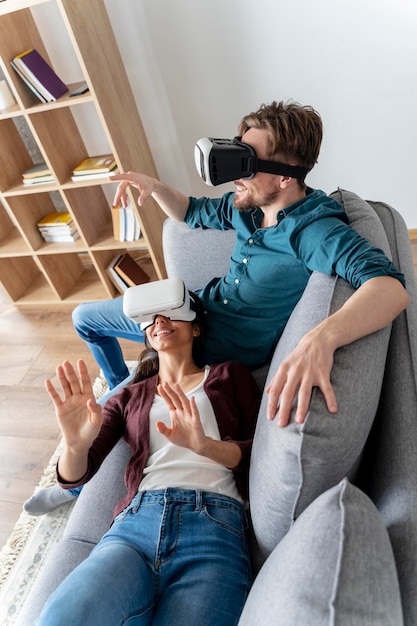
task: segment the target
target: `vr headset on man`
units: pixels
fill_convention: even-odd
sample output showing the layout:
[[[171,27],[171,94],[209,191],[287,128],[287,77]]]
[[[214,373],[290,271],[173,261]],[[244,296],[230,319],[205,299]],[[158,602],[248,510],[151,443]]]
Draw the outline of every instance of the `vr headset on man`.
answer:
[[[251,179],[258,171],[286,176],[304,180],[309,170],[308,168],[272,161],[258,159],[255,150],[249,145],[243,142],[237,136],[233,139],[218,139],[206,137],[199,140],[195,147],[195,164],[200,175],[208,185],[215,186],[242,178]],[[198,298],[192,293],[187,290],[183,281],[179,278],[170,278],[128,288],[124,293],[123,302],[123,310],[126,315],[140,325],[141,330],[145,330],[149,326],[153,324],[157,315],[162,315],[174,321],[192,321],[197,318]]]
[[[250,145],[240,141],[239,136],[232,139],[220,139],[205,137],[196,142],[194,154],[196,168],[202,178],[208,185],[215,186],[242,178],[251,179],[258,171],[292,177],[303,181],[309,171],[308,168],[272,161],[258,159],[255,151]]]

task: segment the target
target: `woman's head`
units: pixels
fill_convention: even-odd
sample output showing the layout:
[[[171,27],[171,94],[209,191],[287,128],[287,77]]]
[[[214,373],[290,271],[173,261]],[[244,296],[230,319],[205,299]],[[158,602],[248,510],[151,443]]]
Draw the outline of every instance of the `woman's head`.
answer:
[[[201,302],[197,295],[192,292],[188,292],[190,297],[190,309],[195,312],[195,319],[191,321],[172,320],[165,315],[155,314],[152,322],[147,324],[144,333],[145,350],[140,354],[138,366],[132,382],[138,382],[155,374],[159,371],[159,352],[179,349],[184,346],[190,345],[194,362],[201,364],[202,354],[202,347],[204,340],[204,310]]]

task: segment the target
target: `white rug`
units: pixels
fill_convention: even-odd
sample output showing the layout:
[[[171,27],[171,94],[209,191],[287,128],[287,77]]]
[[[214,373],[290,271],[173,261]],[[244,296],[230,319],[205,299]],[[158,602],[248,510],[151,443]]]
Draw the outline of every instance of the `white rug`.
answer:
[[[12,626],[17,618],[20,610],[24,603],[36,579],[37,575],[52,549],[60,539],[75,501],[59,507],[45,516],[33,517],[23,511],[18,520],[11,536],[0,554],[0,626]],[[59,445],[36,489],[49,486],[55,484],[55,466],[59,453]]]
[[[0,553],[0,626],[13,626],[43,564],[47,559],[51,551],[61,538],[76,499],[43,516],[33,517],[23,511],[16,524],[12,534]],[[34,492],[41,488],[51,486],[56,483],[55,472],[55,466],[60,453],[61,444],[59,444]],[[99,375],[93,386],[94,392],[97,399],[107,392],[107,385],[103,377]],[[136,362],[127,362],[127,366],[131,369],[136,366]]]

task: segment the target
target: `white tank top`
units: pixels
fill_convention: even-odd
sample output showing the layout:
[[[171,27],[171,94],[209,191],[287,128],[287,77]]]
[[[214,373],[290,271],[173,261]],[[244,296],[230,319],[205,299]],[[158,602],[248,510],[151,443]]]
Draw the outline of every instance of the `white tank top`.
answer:
[[[139,490],[158,490],[171,487],[181,489],[198,489],[213,492],[232,497],[242,502],[242,498],[239,493],[231,470],[211,460],[182,447],[174,445],[158,432],[155,425],[157,421],[161,421],[170,426],[169,413],[165,401],[156,394],[150,412],[150,453],[144,470],[142,480],[139,486]],[[200,384],[186,394],[188,398],[194,395],[205,434],[214,439],[220,440],[220,434],[212,406],[204,390],[204,383],[210,370],[210,366],[206,366],[204,378]]]

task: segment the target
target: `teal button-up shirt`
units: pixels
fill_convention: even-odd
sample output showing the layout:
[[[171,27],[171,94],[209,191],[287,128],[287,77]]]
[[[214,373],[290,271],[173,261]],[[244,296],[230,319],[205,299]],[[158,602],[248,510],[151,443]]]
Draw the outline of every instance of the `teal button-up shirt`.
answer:
[[[322,191],[308,189],[306,197],[279,213],[277,225],[261,229],[262,211],[258,208],[248,211],[239,211],[233,207],[234,192],[228,193],[219,199],[191,198],[185,220],[191,228],[235,229],[236,241],[232,254],[229,271],[225,276],[214,279],[197,293],[202,300],[206,310],[206,333],[205,348],[211,361],[237,360],[252,368],[258,367],[268,361],[290,315],[301,296],[312,272],[316,270],[331,275],[339,275],[356,288],[374,276],[393,275],[404,283],[404,278],[382,251],[372,246],[348,225],[349,219],[342,206]]]

